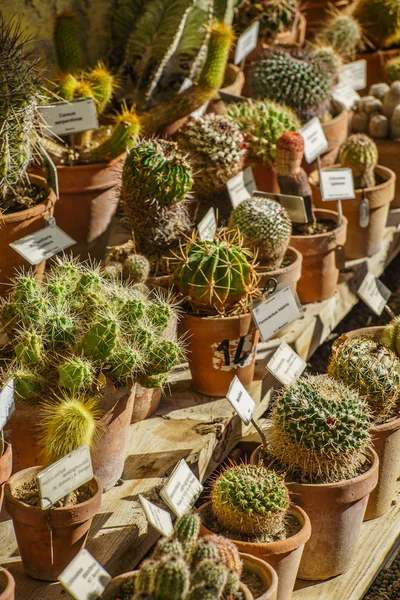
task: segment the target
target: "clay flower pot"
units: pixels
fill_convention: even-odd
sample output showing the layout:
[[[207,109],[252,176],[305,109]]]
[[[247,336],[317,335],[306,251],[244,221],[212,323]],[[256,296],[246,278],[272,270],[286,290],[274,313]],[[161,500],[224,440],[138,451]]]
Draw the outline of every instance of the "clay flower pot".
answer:
[[[259,287],[262,291],[268,279],[273,278],[277,280],[279,288],[290,287],[294,295],[297,289],[297,283],[301,277],[303,256],[293,247],[288,247],[288,248],[285,254],[285,260],[290,261],[288,265],[274,270],[267,270],[260,264],[256,267],[257,273],[261,276],[258,288]]]
[[[339,276],[339,270],[337,266],[337,252],[345,244],[347,229],[347,220],[344,216],[340,225],[331,231],[315,235],[292,235],[290,244],[303,255],[302,275],[297,285],[297,292],[301,302],[306,303],[317,302],[331,297],[335,292]],[[337,223],[338,219],[338,213],[328,210],[315,210],[316,219],[330,219]]]
[[[390,209],[400,208],[400,164],[398,158],[400,151],[400,139],[378,139],[374,138],[374,141],[378,149],[379,161],[381,165],[393,171],[396,176],[395,195],[390,205]]]
[[[278,577],[277,600],[290,600],[291,598],[299,566],[305,545],[311,534],[311,528],[310,521],[306,513],[299,507],[292,505],[289,510],[290,514],[295,517],[302,527],[296,534],[284,540],[266,543],[247,542],[230,538],[235,544],[241,553],[247,554],[262,560],[269,564],[274,570]],[[200,531],[202,535],[208,535],[219,532],[210,531],[202,522]],[[199,511],[200,517],[211,504],[211,502],[207,502],[200,507]]]
[[[4,487],[5,483],[11,475],[12,469],[12,448],[9,443],[5,442],[5,449],[2,456],[0,458],[0,512],[1,512],[4,495]],[[0,580],[0,586],[1,584],[1,578]],[[1,593],[0,596],[1,599]]]
[[[10,478],[5,487],[5,506],[12,520],[24,570],[26,574],[36,579],[48,581],[56,581],[58,576],[70,562],[85,545],[91,523],[93,518],[99,510],[101,502],[101,482],[95,477],[92,481],[94,495],[88,500],[75,506],[59,508],[54,508],[44,511],[39,507],[32,507],[15,498],[13,494],[15,488],[32,476],[40,472],[43,467],[33,467],[17,473]]]
[[[229,94],[237,96],[241,95],[245,82],[245,75],[239,66],[229,63],[226,68],[224,84],[220,91]],[[206,113],[212,113],[220,115],[226,115],[227,111],[227,106],[219,94],[218,92],[209,103],[207,108]]]
[[[53,215],[54,208],[56,201],[56,197],[53,191],[49,190],[48,197],[42,202],[31,208],[16,212],[6,213],[1,215],[0,231],[0,296],[5,295],[10,291],[6,284],[15,275],[17,270],[23,268],[28,269],[33,269],[37,280],[41,280],[44,272],[46,260],[35,266],[30,265],[23,257],[12,248],[9,244],[38,231],[46,226],[46,220]],[[44,178],[36,175],[29,174],[29,179],[31,183],[44,188],[47,184]]]
[[[15,583],[14,579],[10,573],[1,567],[0,572],[0,600],[15,600]]]
[[[138,384],[136,384],[135,396],[133,409],[131,423],[135,423],[143,420],[151,416],[157,410],[160,403],[162,393],[160,388],[145,388]]]
[[[385,67],[387,62],[391,59],[398,56],[399,52],[398,48],[394,48],[390,49],[381,49],[365,52],[358,52],[355,60],[365,59],[367,63],[367,88],[363,91],[359,92],[363,95],[367,94],[367,89],[374,84],[382,82],[389,82],[386,75],[386,71]]]
[[[356,259],[371,256],[379,250],[385,230],[390,205],[395,195],[395,186],[396,176],[394,172],[384,166],[376,166],[375,174],[381,182],[371,188],[355,191],[356,198],[352,200],[343,200],[342,205],[343,213],[348,221],[348,233],[347,240],[344,246],[347,259]],[[319,171],[314,171],[309,177],[315,208],[321,208],[335,210],[337,206],[335,202],[323,202],[319,182]],[[360,204],[364,197],[369,200],[369,224],[364,228],[360,226]],[[330,168],[340,168],[339,164]]]
[[[235,374],[244,386],[248,386],[253,380],[255,365],[255,351],[259,337],[259,333],[253,323],[251,313],[247,313],[243,315],[223,317],[214,317],[196,316],[186,313],[180,325],[179,332],[187,334],[187,344],[188,360],[194,388],[202,394],[215,397],[224,397]]]
[[[270,193],[280,193],[280,190],[278,182],[278,177],[276,171],[268,164],[254,158],[248,157],[244,161],[244,169],[251,166],[253,173],[254,179],[256,183],[258,192],[259,191]]]

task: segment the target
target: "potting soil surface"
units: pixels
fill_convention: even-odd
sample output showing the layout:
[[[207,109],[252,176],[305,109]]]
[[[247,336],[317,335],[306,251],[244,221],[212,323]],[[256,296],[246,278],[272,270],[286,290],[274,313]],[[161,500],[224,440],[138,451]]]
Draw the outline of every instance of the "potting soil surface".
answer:
[[[255,598],[258,598],[266,591],[265,586],[259,577],[254,573],[244,572],[242,575],[241,580],[250,590]]]
[[[16,186],[6,194],[5,198],[0,201],[0,213],[3,212],[5,214],[13,213],[28,209],[37,205],[44,201],[48,197],[49,191],[46,186],[42,187],[42,186],[33,185],[27,182]]]
[[[40,500],[36,477],[37,476],[33,476],[15,488],[13,495],[15,498],[28,505],[34,507],[40,507]],[[75,491],[70,494],[69,499],[69,505],[76,505],[86,501],[93,497],[93,487],[88,483],[83,485]],[[54,504],[54,508],[60,508],[64,507],[64,501],[62,500]]]
[[[320,219],[313,223],[307,224],[293,223],[293,235],[305,236],[308,235],[318,235],[330,231],[334,230],[337,226],[336,222],[332,220],[328,219]]]

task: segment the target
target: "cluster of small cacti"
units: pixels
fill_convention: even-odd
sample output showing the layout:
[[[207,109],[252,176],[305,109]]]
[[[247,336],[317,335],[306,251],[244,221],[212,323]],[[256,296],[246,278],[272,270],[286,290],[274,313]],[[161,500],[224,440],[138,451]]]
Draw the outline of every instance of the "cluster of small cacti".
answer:
[[[242,130],[246,135],[246,142],[249,157],[264,162],[270,166],[274,165],[277,141],[284,132],[291,131],[297,131],[301,126],[300,122],[295,114],[291,109],[271,101],[249,101],[236,104],[229,105],[228,110],[228,115],[234,119]]]
[[[111,279],[121,279],[131,284],[144,284],[148,277],[150,272],[150,265],[148,259],[144,256],[136,253],[133,241],[129,240],[125,244],[111,248],[107,253],[104,260],[104,267],[102,271],[102,275]]]
[[[202,241],[197,238],[196,234],[182,246],[180,255],[176,255],[176,266],[173,277],[176,285],[194,311],[207,314],[227,313],[240,309],[246,308],[251,297],[257,294],[258,277],[255,270],[253,253],[249,250],[244,248],[241,235],[231,233],[218,233],[213,241]]]
[[[378,343],[367,337],[359,337],[349,338],[345,335],[336,341],[332,349],[332,354],[328,368],[328,372],[330,376],[343,382],[357,392],[367,402],[375,422],[380,423],[385,422],[398,413],[400,394],[400,362],[394,351],[382,343]],[[395,339],[391,336],[392,329],[386,331],[385,340],[389,347],[389,340]]]
[[[177,140],[180,149],[189,155],[194,174],[194,189],[197,195],[203,196],[217,192],[225,186],[228,180],[241,171],[246,150],[245,137],[241,131],[239,125],[231,118],[227,116],[210,114],[198,119],[192,119],[180,130]]]
[[[352,122],[352,130],[356,132],[369,134],[372,138],[379,139],[391,138],[397,140],[400,136],[400,81],[394,81],[390,86],[385,83],[374,84],[370,89],[368,95],[363,97],[357,101],[354,108],[355,112]]]
[[[199,538],[200,522],[198,515],[186,514],[177,521],[173,536],[159,541],[150,558],[143,562],[135,577],[123,586],[122,591],[125,597],[128,586],[131,600],[242,600],[243,597],[239,587],[243,567],[237,548],[231,541],[220,536],[212,535]]]
[[[354,59],[357,49],[361,49],[363,45],[363,36],[361,27],[359,22],[351,15],[344,14],[340,12],[335,12],[318,36],[318,43],[325,45],[332,46],[337,53],[345,59]]]
[[[400,5],[397,0],[359,0],[354,11],[354,16],[359,22],[368,40],[377,48],[387,48],[396,45],[400,42]]]
[[[253,98],[273,100],[294,110],[300,119],[305,122],[315,116],[320,116],[330,111],[330,95],[338,79],[341,60],[331,47],[326,46],[310,51],[295,49],[290,52],[276,48],[268,49],[255,63],[251,71],[250,82]]]
[[[259,21],[259,35],[274,40],[277,34],[290,30],[293,26],[296,16],[299,11],[298,0],[242,0],[237,9],[234,21],[234,24],[239,33],[243,31],[255,21]]]
[[[252,197],[243,201],[232,211],[230,219],[230,226],[239,230],[244,239],[244,244],[257,254],[258,260],[263,267],[278,268],[282,262],[289,244],[292,231],[291,221],[286,209],[274,200],[255,193]]]
[[[378,150],[376,145],[372,139],[366,135],[361,133],[350,135],[340,148],[339,155],[339,159],[340,163],[343,167],[352,169],[354,181],[354,185],[356,189],[364,189],[373,187],[375,184],[375,168],[378,162]]]
[[[341,382],[325,375],[302,377],[279,392],[272,414],[272,427],[267,431],[268,453],[273,467],[282,471],[299,482],[308,483],[323,483],[339,481],[350,478],[357,474],[365,461],[365,456],[370,444],[370,419],[365,400],[355,391]]]

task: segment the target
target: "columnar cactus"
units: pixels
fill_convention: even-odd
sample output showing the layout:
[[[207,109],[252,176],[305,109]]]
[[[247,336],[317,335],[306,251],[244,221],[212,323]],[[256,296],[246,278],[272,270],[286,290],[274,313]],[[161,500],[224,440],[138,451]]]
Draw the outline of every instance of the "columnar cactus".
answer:
[[[256,194],[251,198],[247,199],[240,203],[231,213],[230,226],[238,229],[243,236],[245,244],[254,252],[258,252],[258,258],[263,266],[271,268],[278,268],[282,262],[290,241],[292,226],[288,213],[279,203],[271,199]]]
[[[354,16],[359,22],[365,34],[372,43],[378,48],[387,48],[393,45],[397,45],[400,40],[400,7],[397,0],[360,0],[357,4],[354,14]]]
[[[378,161],[378,150],[376,144],[371,138],[364,134],[353,134],[347,138],[340,148],[339,157],[340,162],[343,167],[351,168],[353,172],[355,189],[361,189],[370,188],[375,186],[375,175],[374,171]]]
[[[344,58],[351,59],[355,56],[356,50],[362,46],[362,40],[363,36],[360,24],[352,15],[347,15],[339,12],[333,14],[326,26],[322,30],[318,37],[319,43],[332,46],[338,54]]]
[[[302,483],[323,483],[339,481],[353,477],[365,462],[365,455],[370,443],[370,418],[368,414],[366,402],[357,393],[342,383],[327,376],[303,376],[295,383],[286,387],[279,393],[272,415],[272,426],[268,435],[268,456],[276,460],[270,464]]]
[[[297,0],[263,0],[256,2],[253,0],[242,0],[237,9],[234,23],[240,33],[243,31],[252,23],[256,21],[260,21],[259,31],[259,35],[274,40],[276,35],[292,28],[295,18],[299,11],[299,6]]]
[[[58,66],[63,73],[71,74],[78,73],[82,69],[83,63],[81,49],[79,39],[79,31],[76,17],[72,12],[65,11],[57,15],[53,34]]]
[[[400,357],[400,317],[395,317],[385,328],[382,335],[381,342],[386,347],[394,352]]]

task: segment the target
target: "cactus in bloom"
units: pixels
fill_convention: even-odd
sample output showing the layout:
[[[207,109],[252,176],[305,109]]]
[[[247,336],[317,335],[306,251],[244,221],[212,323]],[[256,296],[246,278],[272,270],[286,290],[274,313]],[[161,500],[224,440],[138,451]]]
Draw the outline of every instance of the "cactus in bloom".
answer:
[[[57,365],[58,377],[59,375],[58,383],[59,387],[67,390],[72,393],[76,393],[91,387],[93,383],[93,368],[90,362],[79,357],[72,356],[64,360],[61,364]]]
[[[194,181],[194,188],[197,194],[203,196],[220,191],[226,185],[227,181],[241,171],[246,147],[245,138],[239,127],[231,117],[212,114],[207,114],[203,117],[198,119],[190,119],[186,125],[180,130],[177,140],[179,147],[184,153],[189,155],[195,176]]]
[[[396,353],[399,358],[400,356],[400,317],[397,316],[386,326],[382,334],[381,343],[389,349]]]
[[[57,16],[53,36],[59,69],[63,72],[72,74],[77,73],[82,69],[82,58],[79,40],[79,34],[76,16],[72,12],[65,11]]]
[[[268,435],[268,456],[278,460],[272,463],[275,468],[278,466],[291,477],[301,483],[325,483],[339,481],[355,476],[365,461],[365,454],[370,444],[370,417],[367,410],[367,404],[356,392],[339,381],[327,376],[319,375],[298,378],[297,382],[284,388],[278,395],[272,415],[272,426]]]
[[[239,5],[236,12],[234,23],[239,32],[243,32],[250,24],[256,21],[260,21],[259,31],[259,35],[268,38],[273,41],[276,35],[292,28],[295,18],[299,11],[298,0],[261,0],[260,2],[252,0],[243,0]]]
[[[278,268],[281,264],[290,241],[292,226],[288,213],[278,202],[260,195],[256,195],[243,201],[232,211],[230,219],[230,226],[238,228],[244,239],[244,243],[254,252],[258,252],[258,257],[262,264],[272,268]]]
[[[356,189],[363,189],[370,188],[375,186],[375,175],[374,171],[378,161],[378,150],[376,144],[371,138],[364,134],[353,134],[343,143],[340,149],[339,156],[340,164],[344,167],[353,169],[354,184]]]
[[[360,0],[357,4],[356,8],[354,12],[354,16],[359,22],[365,34],[377,49],[387,48],[400,42],[400,6],[397,0]]]
[[[317,40],[322,44],[332,46],[337,53],[344,58],[350,59],[354,58],[356,51],[362,44],[362,30],[359,21],[351,15],[346,15],[338,11],[332,15],[330,20],[320,33]]]
[[[369,406],[375,421],[379,423],[387,421],[398,409],[398,402],[400,398],[400,362],[393,351],[367,337],[348,338],[344,333],[334,344],[328,370],[330,376],[341,381],[358,392],[361,397],[365,399]]]
[[[235,532],[246,535],[254,536],[259,534],[273,536],[282,532],[286,513],[289,506],[289,493],[282,477],[262,466],[242,464],[229,467],[218,476],[213,484],[211,492],[211,504],[213,514],[221,526]]]

